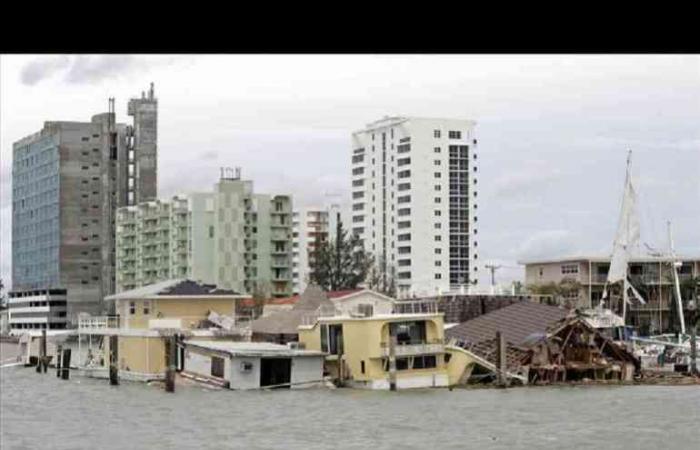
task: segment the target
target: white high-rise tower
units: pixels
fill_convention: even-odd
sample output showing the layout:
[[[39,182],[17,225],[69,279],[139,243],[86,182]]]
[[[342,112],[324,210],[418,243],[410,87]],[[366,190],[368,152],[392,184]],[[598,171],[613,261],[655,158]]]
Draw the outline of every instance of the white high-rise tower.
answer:
[[[380,265],[385,265],[387,274],[395,273],[399,295],[431,295],[442,292],[466,290],[477,279],[477,141],[474,135],[475,122],[469,120],[402,117],[385,117],[352,134],[352,216],[351,227],[362,239],[366,249],[372,253]]]

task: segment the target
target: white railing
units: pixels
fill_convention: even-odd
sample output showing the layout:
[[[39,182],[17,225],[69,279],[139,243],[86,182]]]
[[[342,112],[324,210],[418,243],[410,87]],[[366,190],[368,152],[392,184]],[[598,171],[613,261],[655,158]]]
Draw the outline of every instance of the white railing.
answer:
[[[79,318],[78,325],[78,330],[96,329],[119,328],[119,316],[96,316],[94,317],[87,317]]]
[[[434,300],[402,300],[395,302],[393,312],[395,314],[431,314],[438,313],[438,303]]]
[[[432,354],[444,352],[444,340],[433,340],[428,342],[411,343],[407,344],[397,344],[394,348],[394,352],[396,356],[407,356],[425,354]],[[382,344],[383,356],[389,356],[390,352],[390,348],[388,343],[383,342]]]

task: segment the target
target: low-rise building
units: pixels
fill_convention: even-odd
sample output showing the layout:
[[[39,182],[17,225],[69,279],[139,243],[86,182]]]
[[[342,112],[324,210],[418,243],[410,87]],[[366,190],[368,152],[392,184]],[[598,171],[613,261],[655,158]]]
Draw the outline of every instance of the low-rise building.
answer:
[[[324,352],[299,349],[271,343],[192,340],[185,341],[184,375],[230,388],[243,390],[273,387],[303,388],[317,386],[323,381]]]
[[[118,366],[122,377],[141,380],[162,379],[166,366],[166,340],[175,335],[180,340],[185,338],[212,340],[218,339],[239,340],[246,339],[249,331],[236,326],[236,304],[251,297],[228,290],[186,279],[176,279],[157,283],[106,297],[107,309],[113,312],[112,316],[83,318],[79,321],[78,334],[78,366],[98,376],[106,376],[109,364],[110,346],[108,336],[118,336]],[[184,366],[184,349],[180,346],[177,356],[176,366],[181,370]],[[79,348],[87,345],[87,354]]]
[[[10,291],[8,301],[8,325],[10,334],[17,335],[29,330],[65,330],[68,324],[67,311],[67,291],[63,289],[40,289],[34,290]]]
[[[628,278],[645,300],[646,304],[634,301],[629,309],[629,324],[639,327],[641,334],[667,331],[672,328],[675,318],[674,281],[672,273],[672,263],[679,260],[681,264],[678,270],[681,286],[700,277],[700,257],[681,257],[675,258],[667,257],[635,256],[630,259],[628,266]],[[578,256],[569,258],[528,260],[519,262],[525,266],[525,282],[528,287],[533,288],[558,285],[563,287],[558,295],[569,301],[570,305],[585,308],[595,307],[599,304],[605,287],[610,266],[610,257],[598,256]],[[682,289],[682,297],[685,302],[691,295],[684,295],[686,289]]]
[[[375,315],[371,310],[358,311],[354,314],[338,312],[324,317],[323,311],[305,318],[305,323],[299,326],[299,341],[305,348],[329,353],[326,359],[326,370],[343,384],[353,387],[376,389],[389,389],[395,376],[396,389],[449,386],[449,379],[445,355],[443,314],[437,312],[436,304],[424,305],[431,312],[415,313],[394,312]],[[391,368],[390,360],[395,357],[395,373]],[[407,307],[409,302],[402,302]]]
[[[380,293],[366,289],[358,289],[324,292],[318,285],[310,284],[301,296],[290,298],[291,308],[277,308],[282,310],[258,318],[252,324],[253,339],[283,344],[298,340],[298,328],[303,322],[304,317],[321,312],[325,314],[348,314],[365,313],[389,314],[393,312],[395,300]]]

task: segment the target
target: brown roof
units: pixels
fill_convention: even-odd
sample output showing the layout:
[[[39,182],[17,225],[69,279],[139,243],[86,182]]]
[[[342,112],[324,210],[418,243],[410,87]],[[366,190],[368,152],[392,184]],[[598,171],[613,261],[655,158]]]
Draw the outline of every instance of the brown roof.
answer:
[[[302,324],[303,317],[313,313],[321,306],[333,307],[325,292],[321,288],[316,285],[309,285],[294,305],[291,310],[278,312],[265,317],[260,318],[252,322],[252,329],[253,333],[269,334],[298,334],[298,326]]]
[[[516,346],[523,344],[528,338],[535,334],[544,334],[550,326],[568,316],[572,310],[559,307],[524,301],[508,306],[467,321],[446,330],[446,336],[473,345],[494,339],[498,330],[504,335],[506,342]]]

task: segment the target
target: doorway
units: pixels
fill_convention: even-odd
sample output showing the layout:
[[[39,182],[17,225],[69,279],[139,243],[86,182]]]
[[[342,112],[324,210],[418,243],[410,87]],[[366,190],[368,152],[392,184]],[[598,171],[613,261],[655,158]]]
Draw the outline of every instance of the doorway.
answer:
[[[291,382],[291,358],[261,358],[260,381],[260,387],[279,385]],[[279,386],[282,388],[289,388],[288,384],[287,386]]]

